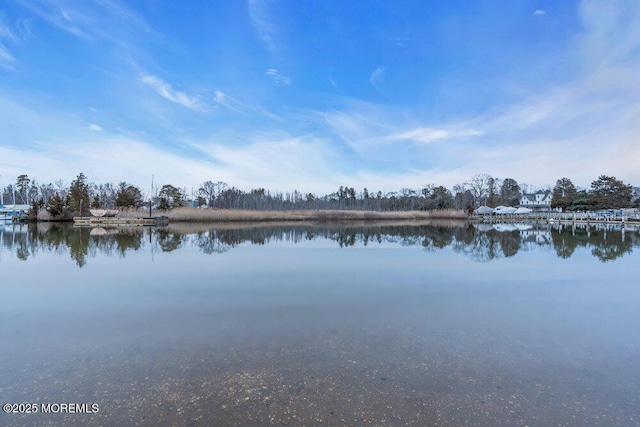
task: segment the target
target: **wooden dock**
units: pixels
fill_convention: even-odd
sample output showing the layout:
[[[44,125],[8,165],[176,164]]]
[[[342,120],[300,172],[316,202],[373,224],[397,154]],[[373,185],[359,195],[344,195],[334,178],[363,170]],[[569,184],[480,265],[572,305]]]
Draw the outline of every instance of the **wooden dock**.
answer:
[[[161,226],[168,225],[169,221],[168,217],[164,216],[150,217],[81,217],[73,217],[74,226],[88,226],[92,227],[107,226]]]
[[[637,226],[640,225],[640,219],[636,216],[610,216],[596,215],[592,213],[569,213],[543,212],[541,213],[521,214],[477,215],[471,218],[472,220],[487,223],[521,222],[559,224],[565,225],[574,224],[584,224],[588,225],[597,224],[608,224],[633,225]]]

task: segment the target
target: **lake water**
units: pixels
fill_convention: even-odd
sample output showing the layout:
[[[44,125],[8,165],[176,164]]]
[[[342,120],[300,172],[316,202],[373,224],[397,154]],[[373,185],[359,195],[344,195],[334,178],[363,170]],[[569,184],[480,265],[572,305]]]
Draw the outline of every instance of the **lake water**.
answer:
[[[58,225],[0,226],[0,395],[3,403],[29,403],[41,410],[35,414],[0,414],[1,425],[417,425],[571,425],[640,425],[640,232],[613,228],[581,228],[502,224],[497,225],[378,223],[374,224],[323,224],[237,225],[178,224],[166,228],[92,229]],[[98,404],[98,413],[42,413],[42,404]]]

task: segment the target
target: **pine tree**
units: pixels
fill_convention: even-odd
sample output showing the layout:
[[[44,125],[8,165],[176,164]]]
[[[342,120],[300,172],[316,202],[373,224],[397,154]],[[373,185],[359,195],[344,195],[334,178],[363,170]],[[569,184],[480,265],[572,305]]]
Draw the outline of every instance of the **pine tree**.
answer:
[[[56,218],[61,215],[66,213],[67,207],[57,191],[50,197],[45,207],[46,210],[50,213],[53,218]]]
[[[560,208],[564,210],[568,209],[572,204],[577,194],[576,188],[572,182],[569,178],[562,178],[557,181],[552,194],[551,208]]]
[[[590,195],[596,209],[611,209],[629,207],[631,204],[632,194],[632,189],[631,185],[626,185],[621,181],[612,176],[601,175],[599,178],[591,183],[591,188]]]
[[[81,206],[86,210],[90,204],[89,199],[89,195],[88,186],[86,182],[86,176],[82,173],[80,173],[75,180],[71,183],[67,197],[66,201],[69,208],[71,212],[79,212]]]
[[[91,203],[91,208],[97,209],[101,207],[101,204],[99,196],[96,194],[93,199]]]
[[[515,206],[519,204],[521,199],[522,195],[519,184],[514,179],[510,178],[506,178],[503,182],[501,188],[501,199],[503,204],[507,206]]]
[[[164,185],[161,189],[159,193],[160,200],[159,209],[166,210],[178,207],[184,206],[183,196],[179,189],[171,185]]]
[[[121,182],[115,196],[115,204],[117,207],[130,208],[140,208],[143,204],[143,199],[142,195],[140,191],[137,187],[133,185],[129,185],[125,182]]]
[[[18,190],[18,194],[20,195],[22,205],[23,204],[29,204],[28,194],[29,192],[29,185],[31,181],[26,174],[22,174],[17,177],[16,186]]]

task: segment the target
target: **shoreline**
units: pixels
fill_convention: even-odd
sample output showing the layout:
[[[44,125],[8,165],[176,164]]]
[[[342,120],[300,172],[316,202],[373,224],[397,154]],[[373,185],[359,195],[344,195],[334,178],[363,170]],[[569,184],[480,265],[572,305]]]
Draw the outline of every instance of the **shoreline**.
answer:
[[[463,210],[408,211],[393,211],[389,212],[348,210],[293,210],[281,211],[259,210],[213,209],[177,208],[163,214],[168,217],[170,222],[266,222],[289,221],[366,221],[389,220],[431,220],[435,219],[458,220],[468,220],[469,216]]]
[[[205,209],[183,207],[165,211],[153,210],[150,215],[149,210],[122,210],[116,216],[111,218],[116,221],[128,221],[152,218],[166,218],[171,222],[267,222],[290,221],[296,222],[313,221],[354,221],[419,220],[458,220],[467,221],[470,217],[465,211],[452,209],[425,211],[375,211],[353,210],[273,210]],[[60,218],[42,217],[32,219],[23,218],[20,222],[51,223],[73,223],[75,218],[99,221],[99,217],[77,217]]]

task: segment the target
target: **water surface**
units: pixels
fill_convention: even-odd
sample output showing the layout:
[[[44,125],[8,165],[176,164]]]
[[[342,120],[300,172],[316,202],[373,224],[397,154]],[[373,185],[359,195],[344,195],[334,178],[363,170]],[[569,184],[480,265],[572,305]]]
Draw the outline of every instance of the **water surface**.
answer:
[[[571,227],[553,228],[546,225],[384,224],[304,224],[220,226],[201,224],[177,225],[166,228],[94,229],[44,225],[0,228],[0,264],[2,295],[0,309],[1,402],[99,403],[100,412],[92,414],[0,414],[0,424],[111,425],[262,425],[266,424],[319,425],[640,425],[640,284],[640,232],[629,229]]]

